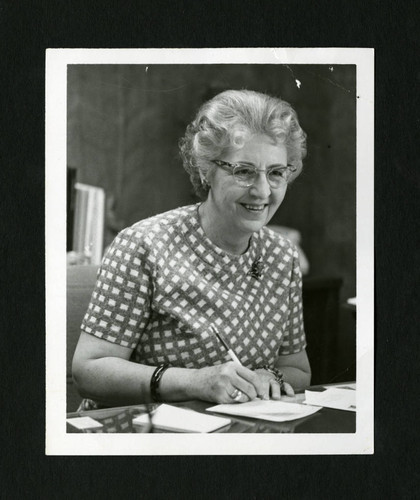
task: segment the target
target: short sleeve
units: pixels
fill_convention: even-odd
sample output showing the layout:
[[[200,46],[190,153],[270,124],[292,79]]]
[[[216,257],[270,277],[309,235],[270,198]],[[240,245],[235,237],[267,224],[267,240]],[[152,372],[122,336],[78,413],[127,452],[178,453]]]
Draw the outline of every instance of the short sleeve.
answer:
[[[293,260],[292,273],[289,294],[289,313],[282,343],[279,350],[279,355],[286,355],[295,354],[303,350],[306,346],[306,339],[304,329],[303,315],[302,298],[302,276],[299,263],[299,256],[295,247],[293,255]]]
[[[132,228],[128,228],[119,233],[107,251],[98,272],[97,280],[88,309],[84,317],[81,328],[84,332],[134,350],[150,316],[150,306],[153,288],[152,277],[151,253],[144,237]]]

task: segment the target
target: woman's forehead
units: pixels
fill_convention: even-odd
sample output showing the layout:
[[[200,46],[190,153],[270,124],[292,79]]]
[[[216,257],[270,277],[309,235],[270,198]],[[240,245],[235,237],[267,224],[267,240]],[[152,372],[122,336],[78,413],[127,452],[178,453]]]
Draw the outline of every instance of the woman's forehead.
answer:
[[[270,137],[263,135],[254,135],[244,142],[243,146],[239,147],[231,148],[226,153],[224,159],[228,161],[244,161],[252,163],[268,163],[284,163],[287,159],[287,150],[285,145],[281,143],[277,143]]]

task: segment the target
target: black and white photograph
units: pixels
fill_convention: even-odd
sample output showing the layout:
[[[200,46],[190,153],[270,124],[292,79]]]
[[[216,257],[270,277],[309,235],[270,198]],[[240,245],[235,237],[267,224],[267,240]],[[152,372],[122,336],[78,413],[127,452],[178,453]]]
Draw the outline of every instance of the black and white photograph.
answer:
[[[373,454],[374,363],[373,218],[374,49],[343,48],[216,49],[48,49],[46,55],[46,381],[46,455],[230,455]]]

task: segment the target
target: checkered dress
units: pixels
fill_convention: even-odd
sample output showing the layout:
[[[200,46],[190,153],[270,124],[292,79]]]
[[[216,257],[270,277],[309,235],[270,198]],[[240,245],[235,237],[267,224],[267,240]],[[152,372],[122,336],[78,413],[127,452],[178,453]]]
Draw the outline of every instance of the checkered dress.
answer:
[[[165,362],[178,367],[197,368],[229,361],[229,356],[210,329],[211,324],[224,335],[244,366],[253,369],[265,364],[272,364],[278,354],[290,354],[299,352],[306,346],[301,305],[301,278],[297,250],[288,240],[266,228],[253,234],[248,251],[241,255],[228,254],[213,244],[206,236],[199,222],[198,204],[170,211],[139,222],[119,233],[104,257],[90,304],[83,321],[82,330],[99,338],[133,349],[132,361],[153,366]],[[249,273],[259,256],[263,263],[261,277],[254,277]]]

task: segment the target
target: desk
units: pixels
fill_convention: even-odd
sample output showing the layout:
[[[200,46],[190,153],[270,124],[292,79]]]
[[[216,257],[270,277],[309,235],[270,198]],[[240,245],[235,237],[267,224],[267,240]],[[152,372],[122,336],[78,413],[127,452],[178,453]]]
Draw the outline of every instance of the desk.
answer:
[[[324,408],[310,416],[287,422],[273,422],[229,415],[214,414],[218,416],[226,416],[231,419],[231,424],[216,432],[235,433],[354,433],[356,429],[356,413],[347,411]],[[143,427],[137,426],[132,423],[133,418],[146,412],[147,408],[151,411],[159,405],[153,404],[148,405],[138,405],[89,411],[67,413],[67,418],[82,416],[89,416],[103,424],[102,428],[95,430],[81,431],[67,423],[67,433],[73,433],[87,432],[92,433],[140,433],[145,432]],[[175,406],[189,409],[208,414],[213,414],[205,410],[215,404],[198,400],[179,403],[170,403]],[[312,386],[310,390],[322,390],[322,386]],[[164,432],[153,428],[154,433]]]

